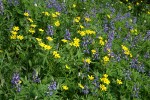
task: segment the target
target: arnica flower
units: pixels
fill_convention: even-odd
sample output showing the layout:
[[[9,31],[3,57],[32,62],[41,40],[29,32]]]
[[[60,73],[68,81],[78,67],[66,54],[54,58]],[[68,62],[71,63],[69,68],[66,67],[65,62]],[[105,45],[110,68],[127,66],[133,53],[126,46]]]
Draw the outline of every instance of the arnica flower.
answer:
[[[78,23],[79,22],[81,18],[80,17],[76,17],[75,19],[74,17],[74,22]]]
[[[39,30],[40,32],[44,32],[44,30],[40,28]]]
[[[86,32],[84,31],[78,31],[77,34],[78,32],[81,36],[85,36],[86,34]]]
[[[24,16],[28,17],[30,15],[28,14],[30,13],[26,12],[25,11]]]
[[[110,80],[109,82],[108,78],[100,78],[100,80],[104,83],[108,85],[109,83],[110,85]]]
[[[13,29],[13,31],[19,31],[19,27],[18,26],[14,26]]]
[[[84,86],[80,83],[78,83],[78,86],[82,89],[84,89]]]
[[[18,33],[15,31],[11,31],[12,36],[13,35],[16,35]]]
[[[80,28],[83,29],[85,27],[82,25],[80,25]]]
[[[45,38],[49,41],[53,41],[53,38],[49,36],[48,36]]]
[[[54,58],[60,58],[60,56],[57,51],[53,51],[53,54]]]
[[[32,28],[30,28],[29,31],[29,33],[34,34],[35,32],[36,31]]]
[[[109,76],[106,74],[104,74],[103,77],[106,78]]]
[[[72,46],[79,47],[81,45],[79,43],[80,41],[81,40],[75,37],[73,40],[74,41],[69,44]]]
[[[55,18],[57,17],[57,14],[53,13],[52,12],[52,17]]]
[[[62,89],[66,91],[67,90],[69,89],[68,86],[64,85],[63,84]]]
[[[69,41],[65,39],[60,40],[65,43],[67,43]]]
[[[95,54],[96,52],[97,51],[93,49],[91,50],[92,54]]]
[[[49,16],[51,15],[47,12],[42,12],[45,16]]]
[[[91,21],[91,19],[87,17],[84,17],[84,18],[87,22]]]
[[[17,37],[17,35],[12,35],[11,34],[10,39],[16,39]]]
[[[90,80],[94,80],[94,79],[93,75],[88,75],[88,79]]]
[[[33,20],[31,18],[27,18],[27,20],[32,23],[33,23]]]
[[[24,36],[20,35],[19,36],[18,34],[17,39],[22,40],[24,39]]]
[[[103,46],[104,44],[105,46],[105,42],[104,42],[102,37],[100,35],[99,40],[100,38],[99,43],[99,44]]]
[[[103,91],[107,91],[107,89],[105,85],[101,84],[100,85],[100,89]]]
[[[91,63],[91,62],[90,58],[86,58],[84,61],[89,64]]]
[[[29,25],[33,28],[35,28],[37,26],[34,24]]]
[[[108,62],[109,61],[109,57],[108,56],[104,56],[103,59],[104,63]]]
[[[117,84],[120,84],[118,85],[122,84],[122,81],[118,79],[117,80]]]
[[[60,26],[60,22],[58,21],[57,20],[54,24],[56,25],[54,26],[58,26],[56,27]]]

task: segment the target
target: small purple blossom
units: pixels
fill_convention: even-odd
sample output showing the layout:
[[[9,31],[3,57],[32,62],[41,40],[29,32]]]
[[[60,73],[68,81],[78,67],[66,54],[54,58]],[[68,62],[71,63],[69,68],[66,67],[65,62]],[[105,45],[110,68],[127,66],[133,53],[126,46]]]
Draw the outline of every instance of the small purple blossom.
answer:
[[[18,73],[14,73],[13,77],[12,78],[11,82],[14,88],[16,88],[16,91],[19,92],[21,91],[21,84],[20,86],[21,82],[20,77]]]
[[[66,34],[64,35],[64,39],[69,40],[71,40],[71,35],[68,29],[66,29]]]
[[[32,75],[33,82],[38,83],[40,83],[40,78],[38,76],[38,72],[36,71],[34,71]]]
[[[47,27],[47,31],[46,31],[48,35],[53,36],[54,35],[53,26],[49,25]]]
[[[53,83],[52,81],[48,87],[48,92],[47,92],[50,96],[54,94],[53,93],[57,88],[57,84],[54,80]]]

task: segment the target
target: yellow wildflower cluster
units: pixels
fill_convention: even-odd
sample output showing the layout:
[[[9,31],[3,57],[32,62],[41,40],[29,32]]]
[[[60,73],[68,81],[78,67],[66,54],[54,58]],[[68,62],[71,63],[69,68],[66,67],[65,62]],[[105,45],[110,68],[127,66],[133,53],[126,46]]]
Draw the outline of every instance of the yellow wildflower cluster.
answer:
[[[25,11],[24,16],[28,17],[30,15],[28,14],[30,13],[26,12]]]
[[[78,33],[82,36],[88,35],[92,35],[96,34],[96,32],[91,30],[87,30],[83,31],[79,31],[76,33]]]
[[[91,50],[92,54],[95,54],[96,52],[97,51],[93,49]]]
[[[63,90],[68,90],[69,89],[68,86],[64,85],[62,87]]]
[[[79,42],[80,44],[80,39],[79,39],[75,37],[73,40],[74,41],[69,44],[72,46],[79,47],[80,46]]]
[[[78,23],[79,22],[81,18],[80,17],[76,17],[75,19],[74,17],[74,22]]]
[[[105,63],[109,62],[109,57],[108,56],[104,56],[103,59],[104,64],[107,64]]]
[[[64,43],[67,43],[69,41],[65,39],[60,40]]]
[[[34,34],[35,33],[35,29],[36,25],[35,24],[31,24],[30,26],[29,33]]]
[[[78,86],[82,89],[84,89],[84,86],[80,83],[78,83]]]
[[[104,38],[100,36],[99,39],[99,44],[103,46],[105,45],[105,43],[103,39]]]
[[[48,36],[45,38],[49,41],[53,41],[53,38],[49,36]]]
[[[19,27],[18,26],[14,26],[12,30],[11,32],[10,30],[11,34],[10,39],[16,39],[20,40],[24,39],[24,36],[20,35],[17,35],[19,30]]]
[[[106,74],[104,74],[102,78],[99,79],[104,83],[108,85],[110,84],[110,82],[108,78],[108,75]]]
[[[55,18],[61,15],[60,14],[59,12],[54,12],[56,13],[52,13],[52,17]]]
[[[86,17],[84,17],[85,21],[90,22],[92,20],[90,18]]]
[[[46,16],[50,16],[49,12],[41,12]]]
[[[91,62],[90,58],[86,58],[85,60],[84,58],[84,62],[88,63],[89,65]]]
[[[100,85],[100,89],[103,91],[107,91],[107,89],[105,85],[101,84]]]
[[[45,45],[47,44],[43,43],[41,39],[37,38],[35,39],[37,40],[39,45],[45,50],[50,50],[52,47],[49,45]]]
[[[60,58],[60,56],[57,51],[53,51],[53,54],[54,58]]]
[[[93,75],[88,75],[88,79],[90,80],[94,80],[94,79]]]
[[[56,27],[60,26],[60,22],[58,20],[54,22],[54,24]]]
[[[132,55],[127,47],[123,45],[121,45],[122,48],[124,52],[124,54],[129,55],[131,58],[132,56]]]
[[[120,84],[118,85],[122,84],[122,81],[118,79],[117,80],[117,84]]]

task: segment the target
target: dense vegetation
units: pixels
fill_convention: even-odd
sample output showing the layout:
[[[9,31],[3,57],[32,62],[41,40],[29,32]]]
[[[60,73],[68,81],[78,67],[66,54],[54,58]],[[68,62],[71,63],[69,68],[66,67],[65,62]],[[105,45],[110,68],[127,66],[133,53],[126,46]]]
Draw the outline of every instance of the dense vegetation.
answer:
[[[0,0],[0,79],[0,100],[46,100],[122,100],[148,100],[150,97],[150,24],[150,6],[148,2],[143,0],[132,1],[124,0],[121,1],[117,0]]]

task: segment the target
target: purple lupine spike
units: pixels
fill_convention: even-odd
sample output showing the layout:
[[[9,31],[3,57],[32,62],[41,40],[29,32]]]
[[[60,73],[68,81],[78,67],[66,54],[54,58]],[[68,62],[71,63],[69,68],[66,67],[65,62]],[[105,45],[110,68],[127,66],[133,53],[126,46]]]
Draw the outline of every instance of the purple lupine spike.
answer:
[[[134,98],[138,98],[139,96],[139,86],[138,88],[137,84],[134,84],[133,88],[133,92],[132,95]]]
[[[47,93],[51,96],[53,93],[57,88],[57,83],[54,81],[50,83],[48,87],[48,92]]]
[[[20,77],[18,73],[14,73],[12,78],[11,82],[14,88],[16,88],[16,91],[19,92],[21,91],[21,87],[20,83],[21,83]]]
[[[4,12],[4,8],[2,0],[0,0],[0,13],[2,16]]]
[[[66,29],[66,34],[64,35],[64,39],[69,40],[71,40],[71,35],[68,29]]]
[[[48,35],[53,36],[54,35],[53,26],[49,25],[47,27],[47,31],[46,31]]]
[[[82,91],[86,96],[89,92],[89,90],[87,86],[84,86],[84,90],[83,88]]]
[[[38,83],[40,83],[41,80],[40,79],[38,76],[38,72],[36,71],[34,71],[32,75],[33,82]]]

